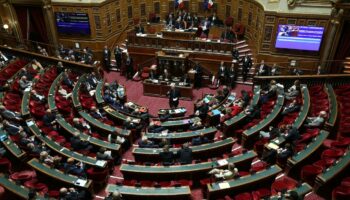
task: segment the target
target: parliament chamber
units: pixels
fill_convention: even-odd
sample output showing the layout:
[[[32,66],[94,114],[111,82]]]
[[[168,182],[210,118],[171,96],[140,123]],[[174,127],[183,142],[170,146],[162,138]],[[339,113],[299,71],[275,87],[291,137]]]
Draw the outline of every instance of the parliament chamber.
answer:
[[[344,200],[350,197],[350,0],[107,0],[0,0],[0,199],[118,200],[139,199],[248,200],[269,199]]]

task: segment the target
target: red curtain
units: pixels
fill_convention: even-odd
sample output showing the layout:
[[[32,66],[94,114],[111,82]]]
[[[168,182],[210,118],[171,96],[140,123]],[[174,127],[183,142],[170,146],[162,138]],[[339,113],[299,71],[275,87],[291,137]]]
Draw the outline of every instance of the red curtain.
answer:
[[[45,43],[48,43],[48,39],[46,26],[43,14],[42,8],[40,7],[30,7],[20,6],[14,5],[19,23],[22,33],[24,39],[28,39],[34,41]],[[29,36],[29,38],[27,38],[27,33]],[[29,21],[28,19],[29,16]],[[28,29],[28,34],[27,32]]]
[[[343,29],[339,44],[338,45],[338,46],[334,60],[345,60],[345,58],[350,56],[350,36],[349,38],[350,32],[350,21],[345,21],[343,27]],[[342,71],[343,63],[341,62],[335,62],[332,66],[333,69],[331,71],[335,73],[339,73]]]

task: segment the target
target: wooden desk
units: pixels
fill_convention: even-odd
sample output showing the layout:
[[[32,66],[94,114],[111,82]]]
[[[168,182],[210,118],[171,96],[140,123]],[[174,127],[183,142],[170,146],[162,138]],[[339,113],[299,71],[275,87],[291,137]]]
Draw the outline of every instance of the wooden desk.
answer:
[[[168,199],[187,200],[191,199],[191,192],[189,186],[173,187],[160,188],[150,187],[141,187],[121,186],[109,184],[108,183],[106,190],[109,194],[115,191],[119,191],[123,196],[123,199],[132,200],[140,200],[138,199],[147,200],[159,199],[161,200]]]
[[[330,104],[329,115],[328,121],[326,121],[326,125],[330,131],[332,131],[331,129],[336,125],[336,121],[338,116],[338,104],[337,97],[333,88],[331,84],[327,83],[326,85],[325,83],[325,90],[328,95],[328,99]]]
[[[210,162],[204,162],[196,164],[181,165],[163,166],[150,166],[138,165],[122,164],[120,168],[121,172],[122,172],[125,179],[135,179],[136,176],[143,180],[163,180],[180,179],[184,178],[198,181],[200,177],[208,176],[208,172],[214,167],[223,168],[227,165],[219,166],[216,161],[212,161]],[[257,155],[254,151],[248,151],[246,153],[227,158],[228,163],[233,163],[237,166],[248,170],[250,168],[251,162]]]
[[[19,159],[23,158],[26,154],[21,148],[19,148],[17,144],[13,142],[13,141],[9,135],[1,128],[0,131],[0,137],[4,137],[5,134],[7,138],[7,139],[1,142],[9,152],[17,158]]]
[[[79,185],[78,183],[79,177],[67,174],[66,174],[43,163],[39,162],[39,160],[35,158],[32,158],[28,163],[28,165],[35,169],[35,170],[40,172],[58,181],[60,181],[66,184],[77,187],[89,189],[91,185],[92,180],[86,180],[86,183],[83,185]]]
[[[167,94],[171,87],[170,85],[165,85],[158,83],[152,83],[145,81],[143,83],[143,94],[147,96],[167,97]],[[192,100],[193,96],[193,87],[192,83],[189,87],[176,85],[178,86],[175,87],[180,91],[180,95],[181,95],[180,99],[187,100]]]
[[[300,186],[290,190],[288,190],[288,192],[293,191],[297,192],[297,193],[299,197],[303,197],[308,193],[312,191],[312,187],[308,184],[306,183],[302,183]],[[268,199],[271,200],[287,200],[287,198],[285,197],[276,196],[272,196]]]
[[[308,114],[310,106],[310,96],[309,91],[306,84],[301,84],[301,89],[302,93],[303,104],[300,110],[298,115],[293,124],[293,126],[297,128],[298,130],[301,127],[305,120]]]
[[[318,136],[313,139],[311,143],[310,143],[301,151],[297,153],[287,160],[287,168],[297,172],[298,171],[300,170],[296,169],[293,169],[294,166],[299,165],[303,166],[302,163],[308,159],[310,159],[313,154],[316,154],[317,150],[321,147],[323,143],[327,138],[329,136],[329,132],[327,131],[321,130]]]
[[[244,110],[232,118],[227,120],[223,123],[223,132],[225,136],[233,136],[232,131],[235,127],[236,129],[236,125],[246,117]],[[255,85],[253,91],[254,93],[253,98],[250,105],[249,106],[251,107],[255,105],[259,102],[260,96],[260,91],[261,87],[259,85]]]
[[[142,121],[141,120],[140,118],[135,118],[130,116],[126,116],[126,115],[116,110],[115,110],[109,106],[104,106],[103,108],[106,113],[110,116],[117,120],[120,125],[123,125],[123,122],[127,120],[125,119],[129,117],[132,121],[133,123],[138,124]]]
[[[49,90],[48,95],[48,101],[47,99],[49,107],[49,108],[51,111],[55,111],[57,109],[56,107],[55,96],[57,88],[60,83],[61,79],[63,75],[63,71],[62,73],[58,75],[52,83]]]
[[[82,108],[79,98],[79,92],[81,85],[86,78],[87,74],[82,74],[84,75],[81,75],[76,83],[76,84],[73,89],[72,94],[72,101],[75,108],[76,108],[79,112]]]
[[[103,97],[103,91],[104,83],[105,82],[102,81],[98,82],[98,83],[96,87],[95,98],[98,105],[101,105],[105,103]]]
[[[237,179],[233,179],[222,182],[216,182],[211,184],[207,184],[207,190],[208,188],[207,197],[208,200],[212,199],[216,199],[220,197],[224,197],[224,196],[229,194],[233,195],[244,191],[251,191],[260,187],[262,185],[260,184],[265,184],[269,185],[273,182],[275,177],[278,173],[282,172],[282,170],[278,165],[274,165],[269,168],[265,170],[257,172],[254,174],[241,177]],[[222,183],[226,183],[228,187],[222,187]]]
[[[47,137],[43,135],[41,131],[37,125],[36,124],[34,120],[30,119],[26,121],[27,125],[33,134],[41,141],[45,144],[51,149],[55,151],[57,153],[64,156],[69,158],[70,157],[74,158],[76,160],[92,166],[105,168],[107,162],[105,161],[99,161],[95,158],[78,153],[74,151],[72,151],[64,147]]]
[[[217,128],[215,127],[208,127],[210,128],[206,128],[194,131],[176,132],[169,132],[169,133],[165,135],[161,133],[146,133],[147,138],[151,140],[157,140],[159,141],[165,138],[176,144],[179,143],[187,142],[191,141],[194,137],[197,137],[202,133],[207,137],[210,139],[213,139],[217,130]]]
[[[350,152],[348,149],[347,152],[335,162],[335,164],[326,169],[325,172],[324,172],[320,174],[316,177],[315,186],[316,190],[318,190],[322,187],[326,185],[328,183],[333,179],[340,178],[341,174],[343,174],[346,176],[348,176],[350,169],[349,171],[350,159]]]
[[[178,107],[180,108],[172,109],[159,109],[158,114],[159,118],[160,117],[164,115],[169,114],[170,116],[170,118],[175,118],[184,117],[187,111],[185,107]]]
[[[161,31],[162,33],[163,38],[168,39],[173,39],[186,40],[190,40],[194,39],[195,33],[196,32],[187,32],[179,30],[171,31],[173,30],[166,30],[164,29]]]
[[[19,197],[23,199],[28,199],[28,195],[30,190],[27,188],[21,185],[16,184],[15,182],[5,177],[4,174],[0,174],[0,185],[7,189],[9,191],[13,193]],[[42,196],[38,195],[35,197],[35,200],[43,200],[47,199]]]
[[[56,118],[57,122],[64,130],[73,135],[75,132],[79,132],[79,138],[83,140],[87,141],[92,144],[98,147],[103,147],[107,149],[108,150],[112,150],[113,152],[117,152],[119,155],[121,152],[121,146],[118,144],[111,143],[107,141],[104,141],[100,139],[90,136],[83,132],[81,132],[75,128],[70,124],[60,115],[59,114]]]
[[[211,143],[204,144],[196,146],[191,146],[193,159],[203,159],[210,158],[218,156],[222,156],[223,154],[231,152],[233,144],[234,144],[235,140],[231,138],[228,138],[223,140]],[[159,153],[163,151],[163,149],[159,148],[134,148],[132,152],[134,156],[136,161],[147,162],[160,162],[161,160]],[[171,148],[170,151],[171,151],[175,154],[181,148]]]
[[[259,135],[259,131],[263,129],[273,122],[272,121],[276,119],[280,112],[284,104],[284,90],[282,89],[278,89],[277,94],[277,99],[275,104],[272,110],[264,119],[254,126],[244,131],[242,135],[242,145],[246,147],[250,146],[254,145],[252,144],[257,140],[255,140]]]

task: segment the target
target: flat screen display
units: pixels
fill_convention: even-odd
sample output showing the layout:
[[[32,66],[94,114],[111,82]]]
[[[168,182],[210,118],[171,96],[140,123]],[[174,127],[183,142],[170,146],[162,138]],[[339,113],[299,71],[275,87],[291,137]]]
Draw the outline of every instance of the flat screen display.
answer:
[[[291,25],[279,25],[275,47],[277,48],[290,49],[298,50],[315,51],[319,51],[324,31],[324,27],[301,26]]]
[[[87,13],[79,13],[61,12],[57,12],[55,13],[56,19],[57,30],[59,34],[74,35],[90,35],[91,32],[90,29],[89,17]]]

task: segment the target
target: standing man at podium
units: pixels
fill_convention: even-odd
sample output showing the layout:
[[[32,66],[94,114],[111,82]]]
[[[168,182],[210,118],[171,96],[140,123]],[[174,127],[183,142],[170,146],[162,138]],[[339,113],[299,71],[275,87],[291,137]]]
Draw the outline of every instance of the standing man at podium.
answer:
[[[179,103],[180,93],[178,89],[176,89],[175,84],[172,84],[171,87],[170,91],[168,91],[169,100],[169,104],[170,108],[175,109],[173,108],[177,108]]]
[[[110,66],[111,68],[110,63],[111,53],[107,46],[104,46],[103,54],[104,64],[107,69],[110,70]]]

